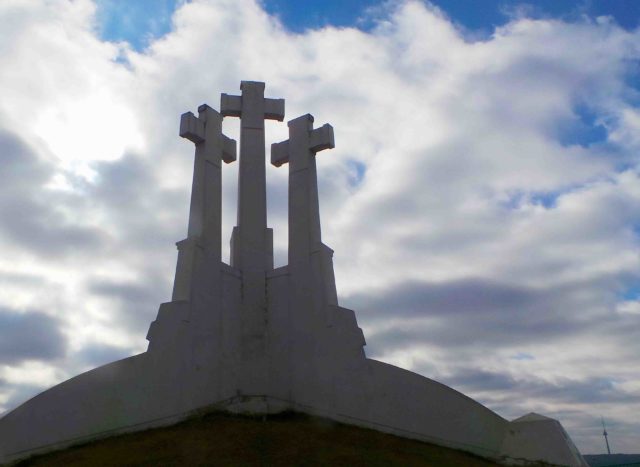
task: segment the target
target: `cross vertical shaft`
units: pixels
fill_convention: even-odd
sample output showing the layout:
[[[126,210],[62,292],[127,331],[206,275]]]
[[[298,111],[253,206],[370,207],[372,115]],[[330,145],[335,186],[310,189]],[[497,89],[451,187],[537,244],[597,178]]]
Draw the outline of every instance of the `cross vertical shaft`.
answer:
[[[273,243],[271,230],[267,228],[266,193],[266,173],[264,119],[273,119],[281,121],[284,117],[284,99],[264,99],[264,82],[242,81],[240,88],[242,92],[241,96],[221,95],[221,115],[240,117],[240,150],[238,192],[237,223],[232,235],[231,265],[242,271],[242,304],[241,313],[242,341],[241,356],[244,367],[243,378],[239,385],[242,392],[249,394],[257,394],[264,390],[267,378],[267,368],[265,363],[267,314],[266,293],[266,271],[273,269]]]

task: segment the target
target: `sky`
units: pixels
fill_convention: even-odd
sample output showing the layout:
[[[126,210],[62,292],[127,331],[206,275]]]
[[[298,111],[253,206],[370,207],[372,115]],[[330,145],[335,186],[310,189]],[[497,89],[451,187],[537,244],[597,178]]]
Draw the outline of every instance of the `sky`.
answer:
[[[193,159],[193,144],[178,137],[179,116],[205,102],[218,109],[220,92],[238,94],[240,80],[266,81],[266,96],[286,99],[286,121],[308,112],[334,127],[337,148],[317,154],[323,241],[333,249],[340,304],[353,309],[367,339],[366,355],[406,368],[460,390],[510,420],[532,411],[559,418],[583,454],[606,453],[599,417],[605,418],[612,452],[640,452],[640,2],[543,0],[530,4],[505,0],[450,1],[135,0],[3,0],[0,4],[0,306],[0,412],[10,410],[46,388],[93,367],[146,350],[146,332],[161,303],[170,300],[176,257],[175,242],[185,238]],[[286,263],[286,170],[267,167],[269,225],[274,228],[276,267]],[[228,241],[235,215],[237,163],[223,168],[223,256],[228,259]],[[267,144],[287,139],[286,124],[268,121]],[[225,134],[237,138],[238,121],[224,121]]]

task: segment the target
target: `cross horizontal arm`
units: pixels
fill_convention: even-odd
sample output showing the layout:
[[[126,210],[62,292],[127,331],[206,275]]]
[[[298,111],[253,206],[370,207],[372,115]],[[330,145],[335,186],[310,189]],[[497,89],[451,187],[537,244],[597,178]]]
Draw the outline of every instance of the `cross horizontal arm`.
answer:
[[[222,160],[227,164],[235,161],[237,156],[236,145],[236,141],[230,138],[225,135],[222,135],[223,139],[223,143]]]
[[[191,112],[186,112],[181,117],[180,128],[179,135],[190,140],[195,144],[199,144],[204,142],[206,138],[205,129],[207,118],[212,118],[211,114],[217,115],[217,112],[209,107],[205,103],[198,108],[201,117],[197,117]],[[226,163],[230,163],[236,160],[236,141],[221,133],[219,134],[222,138],[222,153],[221,158]]]
[[[285,113],[285,99],[279,99],[265,98],[265,119],[275,120],[279,121],[283,121]]]
[[[242,113],[242,100],[241,96],[230,95],[223,93],[221,95],[220,113],[225,117],[229,116],[236,117],[240,117]]]
[[[220,113],[225,117],[242,117],[242,96],[229,95],[222,92],[221,96]],[[264,119],[281,121],[284,119],[285,111],[285,99],[280,99],[264,98]]]
[[[194,143],[198,144],[204,141],[204,123],[191,112],[182,113],[180,124],[179,136],[188,139]]]
[[[288,140],[278,143],[273,143],[271,146],[271,164],[277,167],[279,167],[289,161],[289,141]]]
[[[308,149],[315,154],[320,151],[327,149],[331,149],[335,147],[333,127],[328,123],[318,128],[308,131]],[[278,143],[271,144],[271,164],[277,167],[289,162],[290,158],[289,149],[289,140]],[[298,128],[301,123],[311,128],[313,121],[313,116],[307,114],[290,121],[289,124],[291,135],[291,128]]]
[[[310,136],[310,143],[309,147],[312,152],[318,152],[327,149],[331,149],[335,147],[334,134],[332,126],[329,123],[311,131]]]

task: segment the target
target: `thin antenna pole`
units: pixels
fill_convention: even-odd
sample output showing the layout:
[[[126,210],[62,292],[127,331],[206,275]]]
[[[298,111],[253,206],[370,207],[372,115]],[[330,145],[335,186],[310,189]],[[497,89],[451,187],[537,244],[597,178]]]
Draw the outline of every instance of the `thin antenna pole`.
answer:
[[[603,435],[605,439],[607,450],[607,451],[609,455],[611,454],[610,447],[608,441],[608,435],[603,417],[601,417],[603,429]]]

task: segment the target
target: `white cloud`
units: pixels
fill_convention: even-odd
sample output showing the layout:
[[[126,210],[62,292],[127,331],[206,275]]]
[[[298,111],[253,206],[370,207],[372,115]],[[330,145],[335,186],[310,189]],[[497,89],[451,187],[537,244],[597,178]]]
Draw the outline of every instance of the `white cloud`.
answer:
[[[26,384],[53,383],[120,352],[144,350],[146,327],[169,294],[175,260],[172,243],[185,234],[193,147],[176,136],[179,115],[205,102],[217,109],[220,92],[236,93],[240,79],[267,81],[266,95],[287,99],[287,120],[307,112],[335,127],[337,149],[318,154],[324,239],[336,251],[337,284],[344,301],[354,306],[367,335],[369,353],[442,379],[511,417],[530,409],[559,415],[585,453],[599,450],[598,415],[605,415],[617,434],[617,450],[632,450],[638,443],[640,427],[631,415],[640,409],[637,303],[620,297],[638,285],[639,190],[636,156],[638,119],[629,78],[639,55],[640,36],[605,22],[515,19],[483,41],[471,41],[435,9],[416,1],[385,8],[372,31],[330,28],[291,34],[251,0],[205,0],[186,3],[174,15],[172,32],[152,42],[143,54],[96,38],[95,9],[89,0],[1,3],[0,90],[1,163],[7,175],[0,190],[0,305],[18,310],[38,309],[63,322],[70,350],[62,360],[43,364],[47,380],[33,379],[34,364],[0,368],[0,402]],[[268,169],[270,218],[282,264],[286,235],[286,169]],[[564,140],[568,129],[582,124],[581,109],[587,109],[608,131],[606,139],[592,144]],[[235,166],[225,167],[225,237],[234,223]],[[268,123],[268,143],[286,139],[286,125]],[[229,135],[237,134],[237,121],[224,123]]]

